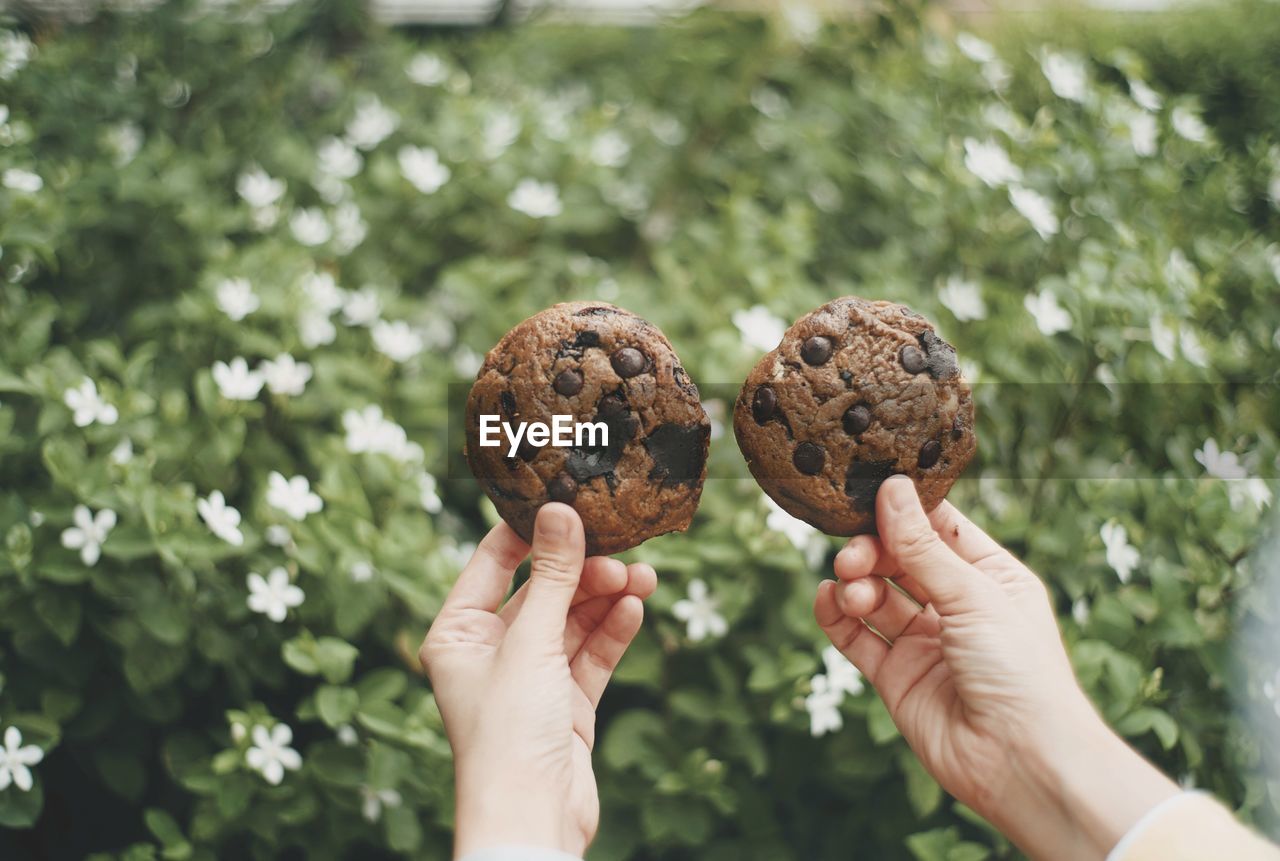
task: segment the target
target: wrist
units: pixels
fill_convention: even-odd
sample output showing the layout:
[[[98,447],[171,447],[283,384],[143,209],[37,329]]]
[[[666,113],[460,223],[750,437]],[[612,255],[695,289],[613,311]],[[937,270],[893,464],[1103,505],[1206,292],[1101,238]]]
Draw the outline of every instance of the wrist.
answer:
[[[1072,706],[1046,713],[1041,731],[1014,745],[1011,752],[1014,775],[1007,807],[1010,821],[999,823],[1017,845],[1034,858],[1102,860],[1147,811],[1178,792],[1178,788],[1112,731],[1083,696]]]
[[[456,784],[455,837],[455,857],[460,858],[478,850],[505,845],[517,845],[556,850],[580,856],[586,847],[572,839],[563,800],[539,786],[520,786],[508,780],[488,780],[465,777],[460,769]]]

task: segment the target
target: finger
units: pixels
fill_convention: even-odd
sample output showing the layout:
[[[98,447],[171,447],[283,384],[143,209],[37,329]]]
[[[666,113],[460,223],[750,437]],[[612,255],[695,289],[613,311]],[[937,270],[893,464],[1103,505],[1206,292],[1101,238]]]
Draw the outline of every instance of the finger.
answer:
[[[896,563],[891,557],[884,553],[882,544],[876,536],[860,535],[853,538],[837,553],[833,565],[836,575],[840,580],[849,581],[872,575],[890,576],[896,572]]]
[[[476,609],[491,613],[495,611],[508,590],[515,570],[529,552],[529,546],[505,523],[499,523],[483,539],[462,571],[442,606],[441,613],[463,609]]]
[[[921,607],[910,598],[881,578],[870,578],[837,586],[837,597],[843,611],[848,615],[861,619],[892,643],[905,634],[937,635],[940,631],[939,619],[933,607]],[[870,587],[877,583],[882,585],[875,602],[871,605],[864,593],[873,591]]]
[[[833,645],[849,660],[855,665],[870,682],[875,685],[882,663],[889,654],[890,646],[859,619],[846,615],[838,605],[836,597],[837,584],[833,581],[825,580],[819,584],[814,605],[814,615],[819,625]]]
[[[607,557],[598,556],[586,558],[579,587],[570,604],[574,606],[595,596],[613,594],[620,591],[628,585],[628,567],[618,560]],[[509,626],[517,616],[528,594],[528,580],[505,602],[499,613],[500,618]]]
[[[905,476],[892,476],[883,483],[877,495],[877,524],[885,550],[894,557],[904,573],[913,576],[941,616],[973,610],[994,585],[983,577],[940,539],[922,507],[913,482]]]
[[[572,508],[562,503],[544,504],[538,512],[535,522],[528,593],[523,607],[512,625],[512,634],[541,636],[548,643],[561,644],[572,600],[579,587],[585,559],[585,538],[581,520]]]
[[[571,659],[576,655],[590,634],[600,625],[620,596],[599,596],[583,602],[571,608],[566,621],[564,636],[564,654]]]
[[[625,595],[617,600],[598,627],[589,635],[571,664],[571,671],[575,680],[593,707],[597,706],[615,668],[640,628],[643,620],[643,603],[637,596]]]
[[[1008,553],[1003,547],[950,503],[944,500],[928,516],[930,522],[943,541],[965,562],[976,565],[994,556]]]
[[[633,563],[627,566],[627,580],[625,591],[630,594],[644,600],[650,597],[656,589],[657,583],[657,574],[654,568],[646,563]]]

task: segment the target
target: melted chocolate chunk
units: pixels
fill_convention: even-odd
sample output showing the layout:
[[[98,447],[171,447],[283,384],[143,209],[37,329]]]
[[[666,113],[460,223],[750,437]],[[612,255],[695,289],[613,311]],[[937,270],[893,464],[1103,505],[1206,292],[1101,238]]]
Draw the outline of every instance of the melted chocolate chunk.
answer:
[[[609,416],[597,415],[597,420],[604,422],[608,430],[608,445],[576,446],[569,448],[565,468],[569,475],[581,484],[597,476],[608,476],[613,473],[627,445],[637,432],[638,423],[634,417],[626,413]]]
[[[615,372],[624,379],[636,376],[645,370],[647,361],[643,353],[633,347],[624,347],[614,352],[611,358],[611,364]]]
[[[925,354],[918,348],[914,346],[908,345],[901,348],[899,355],[900,361],[903,367],[908,373],[917,374],[925,371],[928,366],[927,360]]]
[[[804,341],[800,350],[802,359],[811,366],[820,366],[830,359],[833,351],[833,344],[829,338],[822,336],[812,336]]]
[[[582,389],[584,381],[583,373],[577,369],[565,369],[558,374],[553,383],[553,387],[557,393],[567,397],[575,395]]]
[[[665,487],[694,483],[701,477],[706,455],[706,442],[710,429],[702,425],[680,425],[668,423],[659,426],[644,441],[645,448],[655,464],[647,477],[651,480],[660,480]]]
[[[616,391],[605,395],[601,398],[597,405],[597,414],[599,417],[606,418],[618,416],[628,411],[628,405],[625,397],[621,391]]]
[[[918,464],[920,468],[927,469],[935,465],[939,460],[941,453],[941,444],[936,440],[930,440],[923,444],[920,450],[918,458]]]
[[[864,511],[874,510],[876,495],[882,483],[895,472],[895,460],[883,460],[881,461],[853,461],[846,472],[845,491],[856,509]]]
[[[569,474],[561,473],[554,477],[547,485],[548,497],[553,501],[571,504],[576,497],[578,490],[578,484]]]
[[[617,309],[606,307],[598,307],[593,307],[585,308],[575,312],[573,316],[604,316],[618,313]]]
[[[509,391],[503,391],[500,395],[501,408],[508,418],[512,418],[518,415],[517,403],[514,394]]]
[[[752,402],[752,415],[757,424],[764,425],[774,414],[777,407],[777,398],[776,393],[770,386],[761,386],[756,389]]]
[[[584,330],[576,334],[572,341],[568,340],[562,340],[556,354],[556,358],[570,357],[580,359],[588,348],[598,347],[600,342],[599,334],[592,330]]]
[[[959,372],[956,352],[954,348],[936,336],[934,332],[926,330],[917,337],[927,356],[927,368],[931,376],[937,379],[951,379],[957,376]]]
[[[793,463],[799,472],[809,475],[816,475],[820,473],[825,465],[826,455],[825,450],[819,445],[807,441],[799,444],[793,454]]]
[[[872,416],[870,408],[864,404],[856,404],[848,409],[843,416],[843,428],[847,434],[854,435],[863,433],[870,427]]]

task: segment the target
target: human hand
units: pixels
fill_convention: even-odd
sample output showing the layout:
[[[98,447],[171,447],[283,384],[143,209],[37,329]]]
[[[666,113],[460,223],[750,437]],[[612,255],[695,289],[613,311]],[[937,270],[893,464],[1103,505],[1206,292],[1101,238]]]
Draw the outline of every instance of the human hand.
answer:
[[[876,499],[879,537],[855,536],[837,555],[834,566],[838,580],[819,584],[814,615],[831,641],[871,681],[914,752],[943,788],[989,820],[1035,858],[1101,859],[1144,813],[1179,790],[1108,729],[1076,683],[1044,584],[1026,567],[946,501],[926,515],[910,479],[894,476],[883,484]]]
[[[615,667],[642,624],[643,600],[657,588],[654,568],[603,557],[585,558],[585,540],[581,521],[571,507],[551,502],[540,509],[536,519],[530,579],[499,609],[516,569],[531,549],[504,523],[488,533],[461,574],[426,636],[418,655],[431,680],[455,757],[457,806],[455,852],[458,857],[490,845],[513,844],[546,847],[581,856],[598,827],[599,803],[590,757],[594,741],[595,709]]]

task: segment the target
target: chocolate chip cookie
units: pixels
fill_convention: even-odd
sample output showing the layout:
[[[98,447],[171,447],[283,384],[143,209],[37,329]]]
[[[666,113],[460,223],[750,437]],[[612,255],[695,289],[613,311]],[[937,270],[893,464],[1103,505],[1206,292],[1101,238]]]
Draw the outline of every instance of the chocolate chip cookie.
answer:
[[[509,331],[487,355],[468,397],[465,416],[466,456],[471,469],[500,514],[522,538],[530,542],[537,508],[552,500],[572,505],[584,522],[588,555],[613,554],[637,545],[650,537],[687,528],[697,506],[705,477],[710,427],[696,388],[662,331],[633,313],[598,301],[558,304],[527,319]],[[603,433],[573,433],[572,445],[535,445],[525,436],[512,454],[511,437],[503,435],[498,446],[481,446],[482,419],[494,415],[513,429],[551,423],[556,415],[607,429],[607,442]]]
[[[735,435],[754,477],[770,497],[788,512],[833,536],[875,532],[875,497],[881,483],[892,474],[906,474],[914,480],[926,511],[938,506],[975,452],[974,410],[970,389],[960,376],[954,348],[938,337],[930,323],[903,305],[848,296],[826,304],[796,321],[786,332],[780,344],[754,367],[737,397],[734,415]]]

